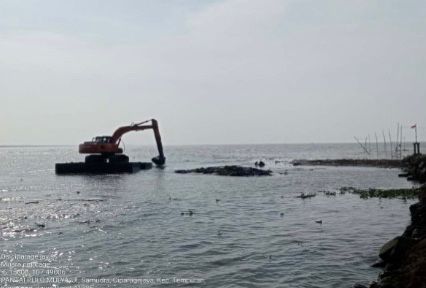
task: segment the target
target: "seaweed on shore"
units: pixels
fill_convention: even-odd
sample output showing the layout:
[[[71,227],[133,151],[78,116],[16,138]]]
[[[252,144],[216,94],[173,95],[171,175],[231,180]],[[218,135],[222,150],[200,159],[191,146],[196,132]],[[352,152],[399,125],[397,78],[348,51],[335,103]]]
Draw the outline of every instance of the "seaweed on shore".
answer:
[[[378,198],[383,198],[392,199],[396,198],[401,199],[415,199],[419,195],[421,188],[395,189],[378,189],[374,188],[364,189],[360,189],[352,187],[340,187],[340,193],[343,194],[348,193],[355,194],[359,195],[361,199]]]

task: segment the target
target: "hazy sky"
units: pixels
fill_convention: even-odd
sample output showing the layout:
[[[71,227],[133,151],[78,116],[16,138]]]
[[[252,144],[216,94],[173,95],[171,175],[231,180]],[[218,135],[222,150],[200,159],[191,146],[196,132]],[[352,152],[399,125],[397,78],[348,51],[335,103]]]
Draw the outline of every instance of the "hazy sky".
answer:
[[[389,129],[396,130],[397,121],[406,127],[418,122],[421,139],[426,137],[426,103],[426,1],[395,0],[308,0],[115,0],[0,0],[0,144],[75,144],[99,134],[111,134],[117,126],[154,117],[158,119],[165,144],[331,142],[352,142],[354,136],[362,137]],[[152,133],[140,133],[124,138],[127,143],[152,143]],[[412,140],[413,131],[405,130],[407,140]]]

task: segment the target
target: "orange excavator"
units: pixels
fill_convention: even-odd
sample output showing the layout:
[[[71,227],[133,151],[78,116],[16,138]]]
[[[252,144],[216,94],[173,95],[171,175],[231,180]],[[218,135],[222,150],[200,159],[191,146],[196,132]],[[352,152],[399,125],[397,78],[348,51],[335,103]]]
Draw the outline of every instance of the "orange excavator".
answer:
[[[91,154],[85,157],[85,162],[89,164],[104,163],[118,164],[119,163],[129,163],[129,157],[123,154],[123,149],[119,147],[120,145],[122,136],[127,133],[133,131],[139,131],[151,129],[153,130],[159,155],[156,157],[152,158],[152,162],[159,166],[164,166],[166,159],[164,155],[162,143],[157,120],[153,119],[126,126],[120,127],[110,136],[97,136],[91,141],[85,142],[79,145],[79,153],[84,154]]]

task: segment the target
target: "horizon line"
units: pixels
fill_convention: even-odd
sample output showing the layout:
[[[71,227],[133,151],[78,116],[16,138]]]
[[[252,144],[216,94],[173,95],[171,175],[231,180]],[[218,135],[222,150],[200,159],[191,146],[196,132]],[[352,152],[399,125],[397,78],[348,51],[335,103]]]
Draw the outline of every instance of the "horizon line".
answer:
[[[285,143],[279,142],[281,143],[275,143],[211,143],[189,144],[162,144],[166,147],[179,146],[248,146],[253,145],[251,146],[266,145],[299,145],[320,144],[324,144],[322,145],[331,144],[359,144],[356,142],[289,142]],[[67,147],[74,146],[79,147],[75,144],[0,144],[0,148],[17,147]],[[149,144],[126,144],[126,146],[152,146]],[[413,144],[414,142],[405,141],[404,144],[409,144],[407,143]],[[380,146],[384,144],[383,142],[379,142]],[[424,141],[419,141],[419,143],[424,143]],[[375,142],[371,142],[371,144],[375,144]],[[392,143],[396,143],[394,140]]]

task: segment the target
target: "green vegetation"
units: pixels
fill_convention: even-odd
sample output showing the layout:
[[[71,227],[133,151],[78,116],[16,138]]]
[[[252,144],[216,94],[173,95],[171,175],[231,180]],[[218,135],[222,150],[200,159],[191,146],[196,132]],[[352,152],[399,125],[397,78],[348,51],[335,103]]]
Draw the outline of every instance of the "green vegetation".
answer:
[[[390,198],[409,199],[413,199],[417,198],[419,194],[422,189],[420,188],[398,189],[372,189],[374,188],[366,189],[359,189],[352,187],[343,187],[339,189],[341,194],[350,193],[359,195],[361,199],[376,198],[387,198],[392,199]]]

